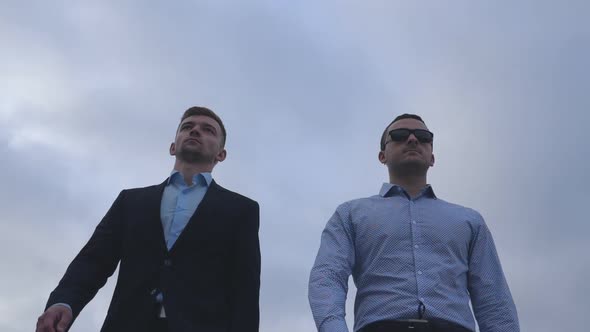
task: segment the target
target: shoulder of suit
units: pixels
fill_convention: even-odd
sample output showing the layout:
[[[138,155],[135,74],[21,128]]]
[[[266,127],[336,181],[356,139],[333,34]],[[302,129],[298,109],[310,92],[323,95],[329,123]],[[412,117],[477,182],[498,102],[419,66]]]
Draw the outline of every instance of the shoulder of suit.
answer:
[[[216,189],[221,192],[225,195],[234,199],[245,201],[251,204],[258,204],[256,201],[248,197],[238,193],[225,188],[221,186],[215,182],[214,181],[211,185],[211,186],[215,186]]]
[[[128,193],[133,193],[149,191],[156,190],[160,189],[164,184],[159,184],[155,185],[152,185],[143,187],[129,188],[124,189],[121,191]]]

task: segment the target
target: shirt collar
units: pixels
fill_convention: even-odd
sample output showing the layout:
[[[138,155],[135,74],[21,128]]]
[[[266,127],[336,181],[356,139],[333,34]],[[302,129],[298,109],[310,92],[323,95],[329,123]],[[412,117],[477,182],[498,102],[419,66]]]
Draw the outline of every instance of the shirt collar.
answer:
[[[383,197],[388,197],[398,195],[406,192],[401,186],[395,184],[389,183],[383,183],[379,195]],[[427,184],[422,190],[418,197],[424,195],[431,198],[436,199],[437,198],[433,190],[431,185]]]
[[[210,172],[199,173],[194,175],[192,180],[193,184],[200,184],[209,187],[212,181],[212,176]],[[181,173],[177,170],[172,170],[172,171],[167,181],[167,186],[171,183],[186,185]]]

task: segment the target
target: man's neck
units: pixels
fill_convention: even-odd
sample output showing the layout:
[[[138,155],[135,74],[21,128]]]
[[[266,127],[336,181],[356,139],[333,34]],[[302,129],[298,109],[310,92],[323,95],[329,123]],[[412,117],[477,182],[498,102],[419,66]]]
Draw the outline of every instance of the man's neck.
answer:
[[[188,163],[183,162],[178,160],[175,161],[174,169],[181,173],[187,185],[192,185],[192,180],[195,174],[208,172],[212,172],[214,165],[212,164]]]
[[[409,194],[412,199],[418,196],[427,183],[426,175],[418,175],[401,177],[390,174],[390,183],[395,184],[400,186]]]

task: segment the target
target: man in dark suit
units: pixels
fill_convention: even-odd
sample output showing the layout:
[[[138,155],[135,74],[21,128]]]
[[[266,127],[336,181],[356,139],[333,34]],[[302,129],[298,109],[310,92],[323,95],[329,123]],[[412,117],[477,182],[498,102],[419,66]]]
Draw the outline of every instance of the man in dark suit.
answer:
[[[119,274],[113,297],[101,331],[240,332],[258,331],[259,321],[260,254],[258,237],[259,209],[257,202],[221,187],[210,176],[215,165],[226,158],[225,142],[226,132],[220,117],[205,107],[193,107],[184,112],[174,140],[170,147],[170,154],[176,158],[173,173],[161,184],[143,188],[123,190],[96,229],[89,241],[71,263],[56,289],[50,295],[45,312],[38,318],[37,331],[66,331],[83,308],[106,282],[120,262]]]

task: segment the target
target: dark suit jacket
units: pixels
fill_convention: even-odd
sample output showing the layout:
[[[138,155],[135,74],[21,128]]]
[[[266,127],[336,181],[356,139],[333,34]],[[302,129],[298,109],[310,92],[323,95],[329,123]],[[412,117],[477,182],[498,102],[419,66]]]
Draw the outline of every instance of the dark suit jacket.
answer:
[[[56,289],[50,295],[47,306],[57,303],[66,303],[71,306],[75,318],[113,273],[120,261],[120,267],[116,288],[103,326],[101,331],[145,331],[155,313],[154,290],[161,290],[164,296],[164,305],[168,319],[170,331],[213,332],[258,332],[259,320],[260,255],[258,235],[259,221],[259,206],[255,201],[223,188],[213,181],[198,208],[171,249],[166,248],[160,217],[160,204],[166,181],[160,185],[122,191],[96,229],[89,241],[71,263]]]

